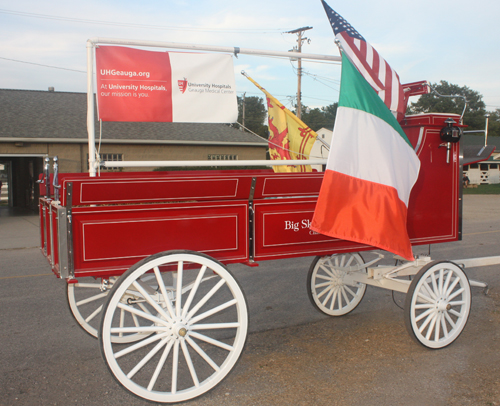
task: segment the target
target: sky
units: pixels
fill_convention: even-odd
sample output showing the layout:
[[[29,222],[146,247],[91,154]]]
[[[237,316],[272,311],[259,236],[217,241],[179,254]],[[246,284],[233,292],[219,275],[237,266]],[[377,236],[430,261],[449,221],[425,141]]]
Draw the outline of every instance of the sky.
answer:
[[[297,45],[297,35],[285,32],[304,27],[314,27],[304,34],[311,41],[303,43],[302,52],[339,56],[332,30],[320,0],[255,0],[251,1],[231,0],[94,0],[78,1],[0,0],[0,89],[46,90],[50,87],[66,92],[86,92],[86,40],[97,37],[224,46],[285,52]],[[478,91],[482,95],[488,111],[500,110],[500,1],[432,0],[409,1],[405,0],[328,0],[328,4],[351,24],[399,74],[402,84],[423,80],[435,83],[443,80]],[[297,92],[297,62],[286,58],[275,58],[241,55],[233,59],[238,95],[261,96],[261,92],[239,73],[244,70],[286,106],[291,107]],[[302,104],[313,108],[329,105],[339,100],[340,64],[303,61]]]

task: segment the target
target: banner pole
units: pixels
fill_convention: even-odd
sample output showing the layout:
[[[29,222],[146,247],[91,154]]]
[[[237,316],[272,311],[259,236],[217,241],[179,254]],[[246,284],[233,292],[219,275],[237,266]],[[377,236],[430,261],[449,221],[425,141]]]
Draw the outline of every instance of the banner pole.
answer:
[[[93,55],[95,43],[88,39],[87,44],[87,120],[88,142],[88,148],[89,156],[88,160],[89,170],[89,177],[96,177],[95,152],[95,128],[94,105],[93,78]]]

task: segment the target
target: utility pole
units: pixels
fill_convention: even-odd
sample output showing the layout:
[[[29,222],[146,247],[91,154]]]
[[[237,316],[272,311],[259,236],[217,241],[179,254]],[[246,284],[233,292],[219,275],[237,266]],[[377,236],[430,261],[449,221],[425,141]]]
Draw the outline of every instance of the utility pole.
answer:
[[[301,116],[301,111],[302,107],[301,102],[301,87],[302,65],[302,58],[298,57],[298,79],[297,102],[297,116],[300,120]],[[303,42],[306,41],[310,44],[310,39],[302,36],[303,32],[304,32],[313,28],[308,26],[309,27],[304,27],[290,31],[285,33],[297,34],[298,38],[297,39],[297,52],[301,52]]]
[[[244,92],[242,98],[242,126],[240,126],[240,131],[244,131],[245,123],[245,107],[246,102],[245,98],[246,96],[246,92]]]

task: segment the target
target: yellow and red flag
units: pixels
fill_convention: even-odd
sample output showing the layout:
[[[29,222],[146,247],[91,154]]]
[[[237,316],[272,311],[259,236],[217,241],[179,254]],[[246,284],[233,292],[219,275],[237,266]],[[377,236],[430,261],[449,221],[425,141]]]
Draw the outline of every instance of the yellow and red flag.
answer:
[[[311,149],[316,139],[317,134],[290,111],[268,92],[245,73],[245,76],[261,90],[265,93],[267,99],[268,115],[269,137],[269,153],[272,160],[308,160]],[[273,166],[274,172],[312,172],[311,165],[287,165],[285,166]]]

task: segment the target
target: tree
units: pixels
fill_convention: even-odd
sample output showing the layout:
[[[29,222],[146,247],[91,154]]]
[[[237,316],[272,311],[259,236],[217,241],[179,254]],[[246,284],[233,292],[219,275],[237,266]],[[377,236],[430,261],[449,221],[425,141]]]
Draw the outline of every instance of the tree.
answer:
[[[309,126],[312,130],[317,131],[323,127],[332,130],[334,123],[338,106],[338,103],[333,103],[333,104],[319,108],[309,109],[303,106],[301,118],[302,121]]]
[[[468,125],[470,130],[484,129],[485,121],[485,104],[482,99],[482,95],[478,92],[471,89],[466,86],[461,87],[455,84],[450,84],[442,79],[439,84],[431,84],[432,89],[445,96],[456,95],[464,96],[467,102],[467,105],[464,116],[464,124]],[[420,96],[417,102],[413,102],[408,108],[408,114],[425,113],[453,113],[461,115],[464,109],[464,98],[441,97],[434,92]]]
[[[267,109],[264,103],[264,99],[256,96],[242,97],[238,96],[238,123],[242,124],[247,128],[257,134],[267,139],[268,137],[268,129],[266,119],[267,113]],[[243,106],[245,110],[245,119],[243,124]]]

